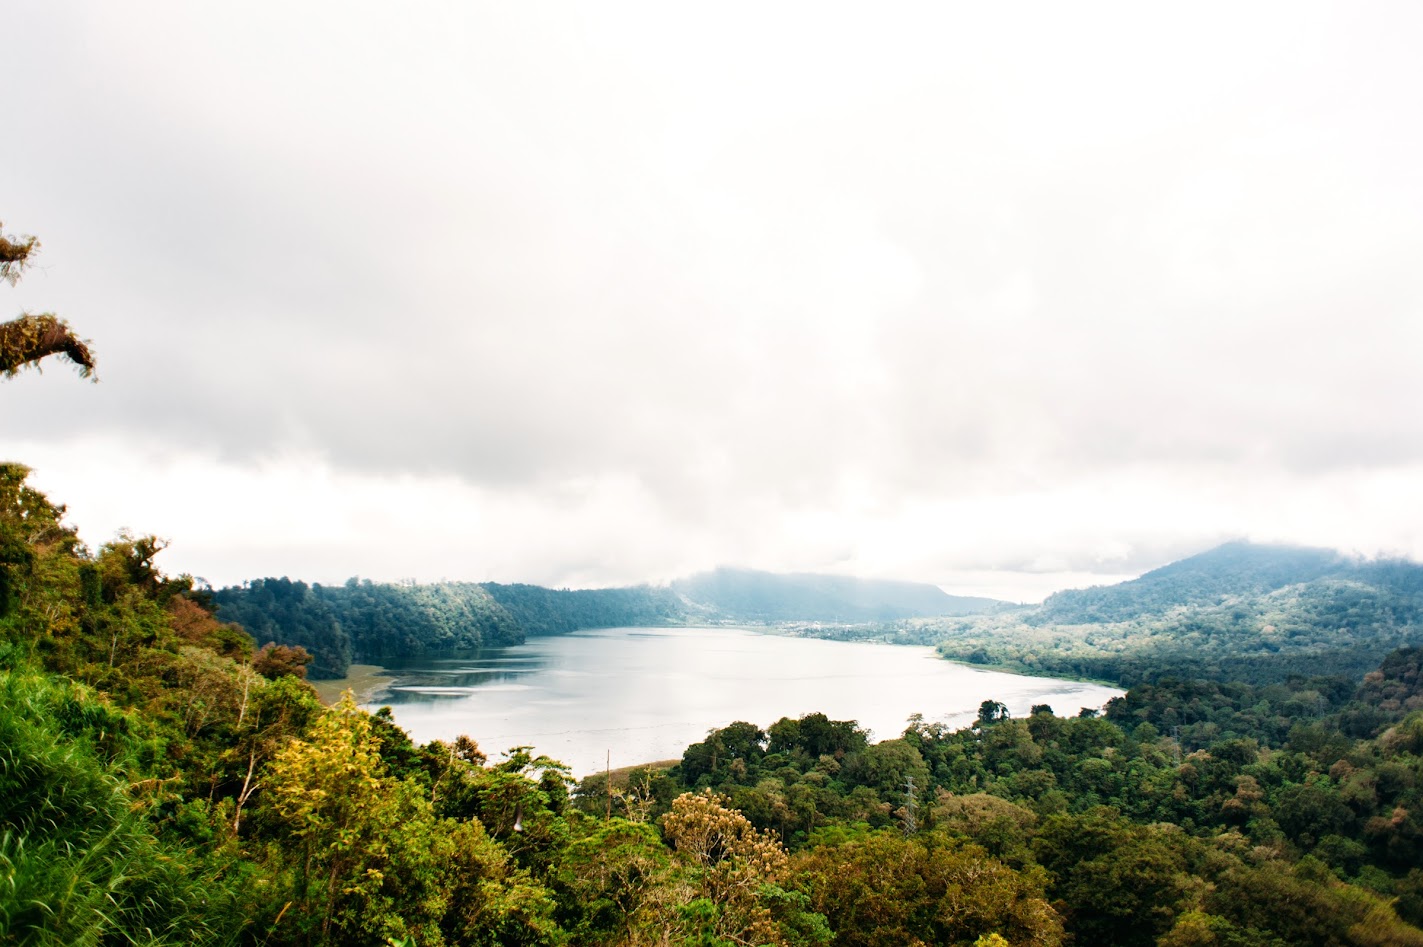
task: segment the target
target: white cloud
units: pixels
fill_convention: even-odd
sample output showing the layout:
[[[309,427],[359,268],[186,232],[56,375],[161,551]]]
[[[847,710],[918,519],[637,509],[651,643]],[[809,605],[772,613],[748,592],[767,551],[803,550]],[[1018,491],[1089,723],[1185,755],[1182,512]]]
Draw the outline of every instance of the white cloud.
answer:
[[[677,8],[647,3],[558,8],[249,4],[239,13],[184,3],[70,3],[25,8],[0,40],[0,54],[16,73],[45,76],[8,114],[0,179],[24,183],[4,198],[0,220],[44,239],[43,266],[3,300],[65,314],[97,342],[102,385],[82,386],[57,367],[0,391],[0,443],[100,532],[121,524],[171,535],[173,566],[232,580],[250,575],[500,578],[578,584],[654,579],[720,562],[972,582],[1041,595],[1043,582],[1118,576],[1237,534],[1420,554],[1406,480],[1423,462],[1422,302],[1414,269],[1423,246],[1421,13],[1409,4],[1196,5],[1179,13],[1132,4],[971,9],[919,4],[871,13],[820,6]]]

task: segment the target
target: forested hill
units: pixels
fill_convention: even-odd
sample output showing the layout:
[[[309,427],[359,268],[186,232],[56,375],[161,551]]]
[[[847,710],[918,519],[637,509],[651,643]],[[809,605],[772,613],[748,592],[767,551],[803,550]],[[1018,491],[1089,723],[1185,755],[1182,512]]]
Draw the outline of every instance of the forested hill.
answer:
[[[353,579],[340,586],[309,585],[283,577],[260,579],[212,593],[213,604],[223,620],[238,623],[258,641],[303,646],[313,657],[308,673],[314,678],[341,678],[352,661],[380,662],[386,659],[522,643],[528,635],[562,634],[584,628],[630,625],[665,625],[682,620],[684,609],[668,590],[645,587],[591,590],[554,590],[536,586],[463,583],[385,584]]]
[[[1328,550],[1232,543],[1170,565],[1119,585],[1057,593],[1037,608],[985,619],[920,623],[912,632],[921,640],[938,641],[941,652],[954,659],[1033,673],[1076,675],[1115,681],[1126,686],[1173,676],[1262,683],[1317,673],[1361,675],[1395,648],[1423,645],[1423,565],[1405,560],[1361,560]]]
[[[1143,574],[1139,578],[1115,585],[1061,591],[1048,597],[1036,612],[1035,622],[1077,623],[1121,621],[1186,605],[1218,605],[1229,596],[1258,595],[1329,576],[1353,579],[1364,566],[1330,549],[1231,542]]]
[[[1007,605],[994,599],[954,596],[931,584],[812,574],[779,574],[743,569],[721,568],[672,582],[672,591],[726,619],[741,621],[817,621],[846,623],[893,620],[914,617],[971,615],[994,611]]]
[[[581,629],[632,626],[658,626],[679,623],[687,617],[686,605],[667,589],[648,586],[583,590],[551,589],[535,585],[486,583],[483,587],[528,636],[564,634]]]

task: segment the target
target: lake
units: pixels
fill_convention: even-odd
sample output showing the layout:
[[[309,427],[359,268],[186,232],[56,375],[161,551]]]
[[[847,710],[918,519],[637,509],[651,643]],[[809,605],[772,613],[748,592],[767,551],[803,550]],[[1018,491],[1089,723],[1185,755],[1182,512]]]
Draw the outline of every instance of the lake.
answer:
[[[531,640],[520,646],[484,649],[458,657],[412,659],[385,665],[395,679],[367,708],[390,705],[397,721],[418,743],[470,734],[492,761],[513,746],[525,745],[569,764],[578,777],[602,771],[609,751],[613,768],[680,757],[686,746],[704,739],[708,730],[740,719],[765,727],[783,717],[818,711],[838,720],[855,719],[878,740],[899,737],[912,713],[956,726],[972,723],[983,700],[1000,700],[1014,716],[1026,715],[1032,705],[1047,703],[1061,716],[1075,716],[1082,707],[1098,708],[1122,691],[1095,684],[986,671],[944,661],[931,648],[776,636],[742,628],[606,628]]]

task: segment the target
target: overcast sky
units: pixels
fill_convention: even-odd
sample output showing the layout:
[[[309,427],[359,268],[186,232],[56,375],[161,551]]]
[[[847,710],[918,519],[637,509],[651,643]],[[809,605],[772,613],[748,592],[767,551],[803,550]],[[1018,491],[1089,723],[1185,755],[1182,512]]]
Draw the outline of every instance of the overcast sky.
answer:
[[[44,253],[16,289],[0,286],[0,317],[52,309],[94,341],[101,383],[90,386],[59,362],[0,385],[0,456],[24,462],[93,545],[126,527],[172,540],[162,564],[224,585],[253,577],[504,580],[577,587],[661,580],[719,564],[919,579],[956,591],[1031,601],[1059,587],[1114,581],[1234,537],[1325,545],[1368,554],[1423,554],[1423,4],[866,4],[78,3],[7,3],[0,52],[9,85],[0,150],[0,216],[7,232],[39,235]]]

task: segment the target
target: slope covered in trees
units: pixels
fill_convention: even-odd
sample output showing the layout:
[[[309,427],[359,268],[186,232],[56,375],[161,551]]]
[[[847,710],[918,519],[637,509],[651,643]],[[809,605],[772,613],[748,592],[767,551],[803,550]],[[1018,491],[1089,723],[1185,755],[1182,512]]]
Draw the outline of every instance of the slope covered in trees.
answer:
[[[513,619],[527,635],[564,634],[581,629],[632,626],[659,626],[684,622],[689,616],[686,605],[667,590],[649,586],[585,590],[551,589],[533,585],[488,583],[482,587]]]
[[[1395,648],[1423,644],[1423,565],[1401,560],[1354,560],[1323,550],[1230,544],[1115,586],[1057,593],[1038,607],[977,619],[906,624],[897,631],[904,637],[937,644],[946,658],[1034,673],[1082,676],[1129,685],[1171,676],[1268,683],[1300,674],[1335,673],[1356,677],[1371,669]]]
[[[308,585],[282,577],[253,580],[244,586],[221,589],[211,594],[219,616],[243,626],[256,640],[306,648],[314,658],[309,670],[314,678],[340,678],[353,660],[379,661],[383,659],[520,643],[525,639],[522,627],[483,587],[470,583],[445,583],[434,585],[390,585],[352,579],[341,586]]]
[[[666,589],[553,590],[536,586],[458,583],[392,585],[352,579],[340,586],[310,585],[283,577],[260,579],[211,593],[219,617],[240,624],[259,641],[305,647],[313,656],[310,672],[314,678],[341,678],[352,661],[380,662],[385,659],[472,650],[481,647],[522,643],[527,635],[562,634],[585,628],[633,625],[664,625],[682,620],[685,609]]]
[[[1184,606],[1216,606],[1233,599],[1261,596],[1289,586],[1303,585],[1327,577],[1342,581],[1354,580],[1377,572],[1376,564],[1364,564],[1327,549],[1232,542],[1145,573],[1140,577],[1115,585],[1062,591],[1049,596],[1033,614],[1033,622],[1070,624],[1119,622]]]

